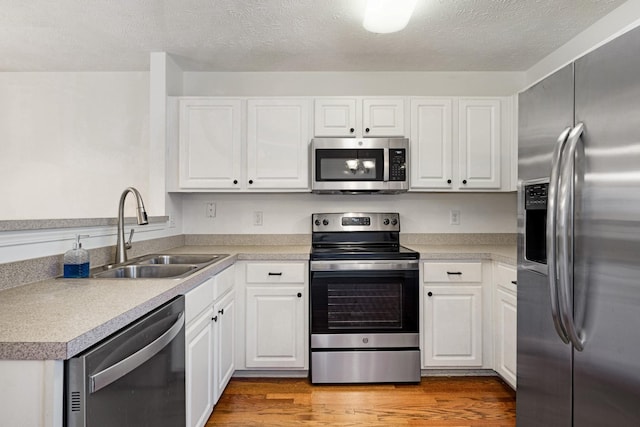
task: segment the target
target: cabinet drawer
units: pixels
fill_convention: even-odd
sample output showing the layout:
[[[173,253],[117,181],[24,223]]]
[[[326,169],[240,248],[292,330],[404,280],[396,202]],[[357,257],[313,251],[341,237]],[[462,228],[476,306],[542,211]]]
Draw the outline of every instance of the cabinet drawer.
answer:
[[[517,290],[516,283],[512,283],[517,281],[517,272],[515,268],[504,264],[496,264],[494,269],[495,275],[495,282],[497,285],[509,290],[516,292]]]
[[[300,263],[249,263],[246,267],[246,283],[305,283],[306,263],[298,262]]]
[[[185,318],[187,324],[194,319],[203,311],[212,304],[214,297],[214,293],[215,277],[214,277],[207,280],[200,285],[185,294]]]
[[[451,283],[460,282],[468,283],[473,282],[482,282],[482,262],[425,262],[423,265],[423,282]]]
[[[235,279],[234,272],[236,266],[233,265],[220,272],[213,278],[215,282],[214,287],[213,296],[213,300],[217,300],[217,299],[225,294],[233,287]]]

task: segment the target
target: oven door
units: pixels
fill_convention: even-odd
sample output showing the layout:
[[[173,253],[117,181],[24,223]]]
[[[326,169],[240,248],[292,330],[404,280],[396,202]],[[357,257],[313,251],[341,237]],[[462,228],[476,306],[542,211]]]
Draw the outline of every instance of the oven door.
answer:
[[[408,261],[311,261],[311,327],[312,341],[318,341],[321,336],[354,334],[361,336],[372,334],[397,335],[417,335],[419,327],[419,298],[418,261],[414,260]]]

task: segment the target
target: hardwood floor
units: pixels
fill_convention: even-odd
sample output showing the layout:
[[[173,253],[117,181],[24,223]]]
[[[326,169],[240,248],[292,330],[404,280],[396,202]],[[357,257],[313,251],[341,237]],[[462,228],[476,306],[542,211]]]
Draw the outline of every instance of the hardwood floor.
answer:
[[[498,377],[426,377],[417,385],[311,385],[307,379],[291,379],[233,378],[215,408],[206,426],[350,426],[448,426],[467,426],[500,427],[515,426],[515,392]]]

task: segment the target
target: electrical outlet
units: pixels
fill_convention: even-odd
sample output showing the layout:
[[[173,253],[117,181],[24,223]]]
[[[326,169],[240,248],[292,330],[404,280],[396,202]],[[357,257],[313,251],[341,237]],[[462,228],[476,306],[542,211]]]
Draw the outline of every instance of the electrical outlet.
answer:
[[[450,210],[450,225],[460,225],[460,210],[455,209],[451,209],[453,210]]]
[[[170,215],[169,218],[169,228],[174,228],[176,227],[176,223],[174,215]]]
[[[256,226],[262,226],[263,224],[263,212],[261,211],[255,211],[253,217],[254,218],[253,223]]]
[[[209,203],[206,203],[206,217],[211,218],[215,218],[216,214],[216,207],[215,203],[211,202],[207,202]]]

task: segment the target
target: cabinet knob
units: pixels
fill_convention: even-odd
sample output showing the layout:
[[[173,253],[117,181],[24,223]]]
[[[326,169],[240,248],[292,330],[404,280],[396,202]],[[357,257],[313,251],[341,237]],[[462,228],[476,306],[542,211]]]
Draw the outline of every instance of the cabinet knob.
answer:
[[[300,298],[302,297],[302,293],[297,293],[297,297]]]
[[[370,131],[370,128],[366,128],[365,131],[367,133],[371,132]]]
[[[253,180],[249,180],[248,182],[249,184],[253,184]]]
[[[451,178],[450,180],[449,178],[447,181],[447,184],[451,184],[452,182]]]
[[[467,184],[467,180],[466,179],[462,181],[463,184]]]
[[[222,309],[218,311],[219,314],[224,315],[224,309]]]
[[[238,180],[233,180],[233,184],[237,184],[238,182]]]
[[[433,295],[432,292],[428,292],[427,295],[430,297]]]
[[[212,316],[212,321],[217,322],[218,316],[214,316],[213,318]]]
[[[350,128],[350,133],[354,133],[355,131],[355,129],[354,128]]]

